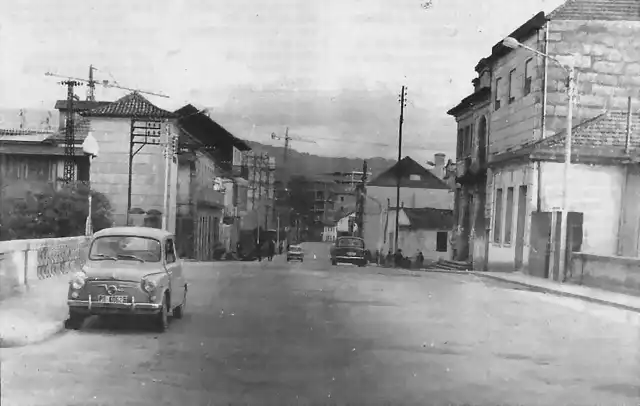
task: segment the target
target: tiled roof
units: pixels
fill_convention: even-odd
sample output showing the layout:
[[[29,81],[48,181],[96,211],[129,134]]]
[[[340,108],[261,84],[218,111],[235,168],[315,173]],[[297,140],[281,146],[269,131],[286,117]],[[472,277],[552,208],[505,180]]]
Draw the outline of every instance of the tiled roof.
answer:
[[[636,0],[569,0],[549,14],[548,18],[552,20],[599,20],[622,21],[640,21],[640,1]]]
[[[218,141],[226,140],[241,151],[250,151],[251,149],[244,141],[236,137],[223,127],[193,105],[189,104],[175,111],[175,115],[179,117],[178,121],[181,127],[198,139],[198,140],[206,145],[212,146],[218,144]]]
[[[13,129],[0,129],[0,142],[30,142],[39,143],[44,141],[52,135],[52,131],[45,130]]]
[[[73,111],[84,111],[93,109],[107,105],[113,103],[108,101],[100,101],[78,100],[73,100]],[[67,100],[57,100],[54,108],[58,110],[67,110]]]
[[[87,136],[91,129],[91,121],[87,118],[82,117],[74,119],[74,136],[76,144],[83,142]],[[64,142],[66,138],[66,130],[67,129],[63,128],[57,131],[47,139],[47,141],[60,142]]]
[[[153,104],[137,92],[133,92],[114,102],[82,113],[82,115],[94,117],[118,117],[127,118],[131,117],[152,118],[171,118],[175,117],[174,113],[161,109]]]
[[[453,211],[447,209],[425,208],[401,208],[409,219],[411,227],[414,229],[431,230],[447,230],[452,229],[454,224],[453,217]],[[390,209],[395,211],[395,207]]]
[[[572,134],[572,145],[592,148],[595,150],[600,148],[604,148],[610,150],[624,148],[627,135],[627,112],[621,111],[609,111],[588,120],[586,120],[573,127]],[[548,148],[563,147],[566,137],[566,130],[563,130],[555,135],[542,140],[537,143],[536,148],[541,149]],[[637,114],[633,114],[631,122],[630,149],[635,149],[640,148],[640,118]]]

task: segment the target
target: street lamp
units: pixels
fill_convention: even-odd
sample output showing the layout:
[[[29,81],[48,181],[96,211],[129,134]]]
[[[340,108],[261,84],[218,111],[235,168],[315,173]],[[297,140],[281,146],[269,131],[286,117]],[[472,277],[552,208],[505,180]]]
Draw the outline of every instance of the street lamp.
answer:
[[[85,235],[89,237],[92,233],[92,192],[90,180],[91,178],[91,165],[94,158],[98,156],[99,152],[99,146],[97,140],[93,136],[91,132],[89,132],[82,144],[82,148],[85,155],[88,155],[89,159],[89,181],[88,204],[88,213],[86,221],[85,230]]]
[[[568,101],[566,131],[564,154],[563,189],[562,195],[560,245],[559,270],[565,270],[567,256],[566,253],[567,250],[566,243],[568,212],[568,196],[569,174],[571,166],[572,133],[573,103],[575,95],[575,73],[574,62],[572,59],[568,64],[564,64],[554,57],[525,45],[510,36],[503,40],[502,44],[507,47],[513,49],[522,48],[551,60],[564,69],[567,75],[567,89]],[[546,131],[543,127],[542,132]],[[561,276],[559,272],[558,277]]]

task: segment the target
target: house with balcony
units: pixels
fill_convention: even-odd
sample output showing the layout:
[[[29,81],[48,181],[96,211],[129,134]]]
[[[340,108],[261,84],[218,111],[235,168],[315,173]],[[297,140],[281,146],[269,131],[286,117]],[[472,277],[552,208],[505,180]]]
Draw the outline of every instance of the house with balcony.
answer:
[[[488,245],[488,220],[485,212],[487,172],[487,151],[491,102],[491,71],[487,65],[481,62],[476,66],[477,78],[473,80],[473,92],[446,113],[456,118],[457,126],[457,136],[454,211],[453,219],[454,227],[452,254],[453,260],[470,262],[475,270],[485,270]]]
[[[519,271],[556,280],[566,279],[571,270],[562,264],[570,263],[572,252],[600,256],[637,255],[638,231],[634,220],[638,214],[637,204],[629,204],[636,196],[637,131],[635,113],[638,107],[640,65],[634,50],[640,45],[640,14],[625,1],[572,0],[565,3],[549,14],[540,12],[507,36],[540,53],[534,53],[524,47],[510,48],[499,41],[479,64],[491,71],[491,94],[488,130],[488,158],[486,212],[489,222],[488,268],[492,271]],[[573,142],[568,187],[563,184],[563,152],[568,110],[567,71],[563,66],[572,63],[577,71],[576,96],[573,106]],[[569,215],[564,220],[561,215],[564,192],[567,197]],[[567,226],[566,242],[560,244],[561,221]],[[570,248],[563,252],[562,245]]]
[[[234,136],[203,112],[191,105],[187,105],[176,111],[178,127],[180,131],[180,141],[177,194],[177,233],[178,248],[184,256],[199,260],[215,260],[215,252],[221,252],[221,247],[227,252],[233,251],[239,238],[240,219],[246,210],[247,170],[242,167],[241,153],[250,149],[244,142]]]

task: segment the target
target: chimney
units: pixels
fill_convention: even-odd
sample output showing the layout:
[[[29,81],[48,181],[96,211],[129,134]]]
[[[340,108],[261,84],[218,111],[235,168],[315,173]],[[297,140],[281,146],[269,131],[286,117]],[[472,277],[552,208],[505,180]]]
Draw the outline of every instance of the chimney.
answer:
[[[443,153],[436,153],[434,156],[434,166],[435,164],[433,171],[440,179],[443,179],[445,174],[444,172],[445,168],[445,156],[447,156]]]

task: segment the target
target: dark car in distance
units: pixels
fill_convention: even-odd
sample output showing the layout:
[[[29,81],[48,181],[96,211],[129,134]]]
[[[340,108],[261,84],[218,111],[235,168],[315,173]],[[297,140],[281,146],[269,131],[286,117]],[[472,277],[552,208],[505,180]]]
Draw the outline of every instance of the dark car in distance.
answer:
[[[304,261],[304,253],[303,248],[299,245],[292,245],[288,248],[287,255],[287,262],[294,260],[296,260],[302,262]]]
[[[341,236],[343,237],[338,237],[335,243],[331,248],[330,252],[332,265],[336,265],[339,263],[348,263],[360,266],[366,266],[367,262],[365,244],[362,238],[350,236]]]

